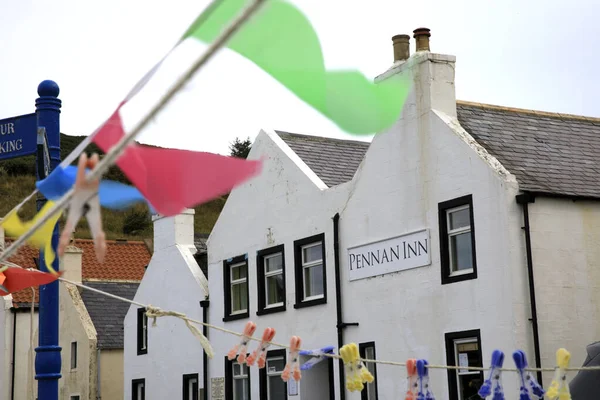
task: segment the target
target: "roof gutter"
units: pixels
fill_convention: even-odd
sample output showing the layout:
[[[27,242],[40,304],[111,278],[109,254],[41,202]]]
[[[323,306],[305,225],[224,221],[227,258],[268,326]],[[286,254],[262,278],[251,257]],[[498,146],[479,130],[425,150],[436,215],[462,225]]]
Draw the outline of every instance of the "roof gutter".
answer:
[[[535,202],[535,195],[528,192],[525,192],[516,196],[516,200],[518,204],[522,205],[524,221],[524,227],[522,227],[525,233],[526,254],[529,285],[531,316],[530,320],[532,323],[536,368],[541,368],[541,362],[540,345],[538,325],[537,311],[534,280],[533,264],[531,240],[531,235],[529,215],[529,204]],[[541,386],[543,384],[541,371],[537,371],[537,379]]]
[[[359,326],[359,323],[347,323],[343,322],[342,303],[341,279],[339,250],[339,220],[340,216],[337,212],[333,218],[334,253],[335,282],[336,292],[336,306],[337,322],[336,326],[337,330],[338,349],[344,346],[343,329],[349,326]],[[345,400],[345,386],[344,367],[343,360],[339,359],[339,376],[340,400]]]
[[[203,388],[204,386],[203,395],[203,400],[208,400],[208,360],[207,355],[205,351],[203,351]],[[205,300],[200,301],[200,304],[203,310],[203,332],[204,336],[208,339],[208,329],[206,325],[208,322],[208,309],[210,302],[207,297]]]

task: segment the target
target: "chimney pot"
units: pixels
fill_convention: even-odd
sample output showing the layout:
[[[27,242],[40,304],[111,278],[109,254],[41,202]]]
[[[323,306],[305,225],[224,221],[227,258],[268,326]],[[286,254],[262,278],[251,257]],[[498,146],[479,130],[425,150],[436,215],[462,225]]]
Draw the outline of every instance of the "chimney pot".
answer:
[[[407,60],[410,56],[410,43],[409,45],[410,36],[405,34],[399,34],[401,35],[396,35],[392,37],[393,44],[394,58],[394,62]]]
[[[430,51],[429,41],[430,33],[430,29],[426,28],[418,28],[413,31],[414,35],[413,37],[416,39],[416,51]]]

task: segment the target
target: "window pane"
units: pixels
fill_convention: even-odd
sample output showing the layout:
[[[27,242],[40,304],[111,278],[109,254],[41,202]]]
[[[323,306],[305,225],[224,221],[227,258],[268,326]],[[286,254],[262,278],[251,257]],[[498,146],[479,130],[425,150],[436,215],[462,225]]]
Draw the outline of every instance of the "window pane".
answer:
[[[366,385],[367,393],[367,398],[370,400],[375,400],[376,398],[376,391],[375,382],[371,383],[367,383]],[[365,356],[364,358],[373,360],[375,357],[374,348],[372,347],[366,347],[365,350]],[[370,372],[373,373],[374,369],[373,367],[374,363],[365,363],[365,365]]]
[[[231,268],[231,280],[235,280],[239,279],[246,278],[247,275],[246,266],[244,263],[243,265],[233,266]]]
[[[323,274],[322,265],[323,264],[304,269],[305,277],[305,297],[309,297],[323,294]]]
[[[272,276],[266,278],[267,301],[267,305],[275,304],[284,302],[284,293],[283,274],[280,274]]]
[[[267,373],[269,374],[276,373],[280,373],[284,370],[285,366],[285,362],[283,358],[278,358],[280,359],[268,359],[267,362]]]
[[[449,213],[449,220],[450,224],[449,229],[452,230],[460,228],[469,227],[470,225],[470,214],[469,207],[461,210],[455,211]]]
[[[286,384],[279,375],[275,376],[268,376],[269,393],[268,400],[282,400],[286,399]]]
[[[317,244],[309,247],[305,247],[303,250],[303,263],[308,263],[320,260],[322,259],[322,247],[321,242]]]
[[[282,268],[283,259],[281,253],[274,256],[265,259],[265,272],[271,272],[279,270],[283,269]]]
[[[452,272],[473,269],[471,232],[466,232],[458,235],[454,235],[450,237],[451,269]]]
[[[245,387],[246,379],[235,379],[234,382],[234,399],[237,400],[244,400],[246,399],[245,394]]]
[[[238,364],[233,364],[233,375],[235,376],[239,376],[240,374],[240,365]]]
[[[247,282],[237,284],[233,284],[231,289],[232,303],[232,312],[240,311],[247,309]]]

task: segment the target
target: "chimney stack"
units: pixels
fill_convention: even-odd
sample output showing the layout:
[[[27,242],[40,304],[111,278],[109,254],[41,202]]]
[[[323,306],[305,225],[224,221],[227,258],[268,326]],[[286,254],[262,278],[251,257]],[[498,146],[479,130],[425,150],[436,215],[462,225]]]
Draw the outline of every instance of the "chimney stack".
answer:
[[[63,270],[63,278],[79,283],[83,282],[82,281],[82,256],[83,250],[77,247],[73,244],[69,244],[66,248],[59,267]]]
[[[393,44],[394,58],[394,62],[407,60],[410,56],[410,43],[409,45],[410,36],[405,34],[399,34],[401,35],[396,35],[392,37]]]
[[[416,39],[416,52],[423,51],[430,51],[429,41],[430,33],[430,29],[426,28],[418,28],[413,31],[414,35],[413,37]]]
[[[178,215],[167,217],[160,215],[155,215],[152,217],[154,224],[154,235],[153,250],[156,252],[171,246],[177,245],[194,246],[194,221],[195,209],[185,209]]]

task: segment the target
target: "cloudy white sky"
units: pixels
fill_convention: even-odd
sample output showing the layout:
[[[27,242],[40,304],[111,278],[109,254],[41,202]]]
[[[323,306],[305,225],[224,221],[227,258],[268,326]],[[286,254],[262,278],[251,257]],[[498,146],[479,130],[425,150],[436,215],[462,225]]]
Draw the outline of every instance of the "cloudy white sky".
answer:
[[[402,33],[412,34],[413,29],[423,26],[431,28],[431,51],[456,55],[456,89],[458,99],[516,107],[600,117],[598,67],[600,59],[598,51],[600,1],[594,0],[431,0],[426,2],[379,0],[359,1],[337,0],[292,0],[309,18],[320,37],[327,68],[357,68],[370,79],[386,70],[393,61],[391,36]],[[0,99],[0,118],[33,112],[38,82],[53,79],[60,85],[63,104],[61,130],[68,135],[88,135],[104,120],[141,76],[168,51],[199,12],[208,4],[208,0],[107,0],[92,2],[77,0],[18,0],[4,3],[0,17],[0,76],[2,92]],[[160,129],[151,129],[138,138],[143,142],[162,146],[227,154],[229,143],[236,137],[255,137],[261,127],[324,136],[352,138],[299,100],[251,63],[226,50],[221,52],[188,88],[178,105],[179,111],[163,118]],[[415,43],[411,38],[411,53]]]

